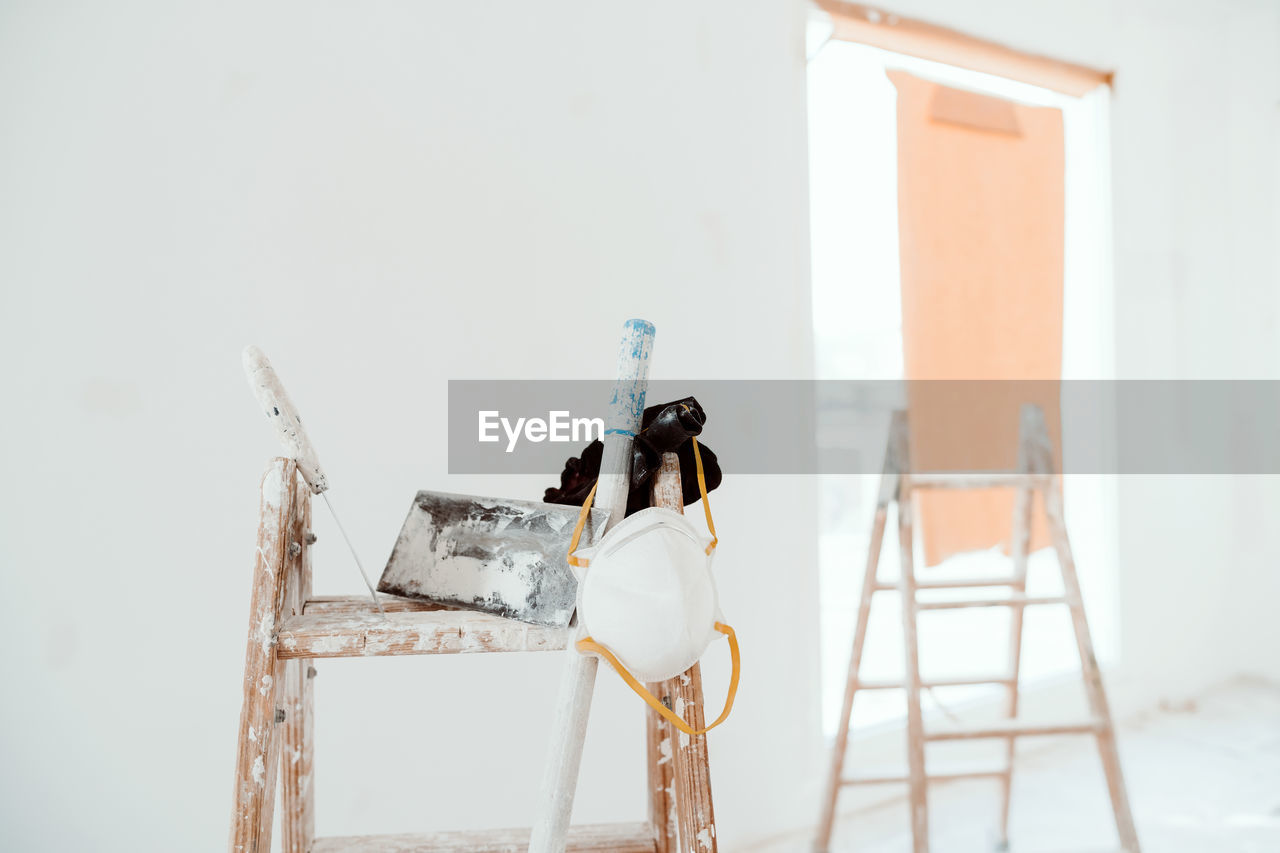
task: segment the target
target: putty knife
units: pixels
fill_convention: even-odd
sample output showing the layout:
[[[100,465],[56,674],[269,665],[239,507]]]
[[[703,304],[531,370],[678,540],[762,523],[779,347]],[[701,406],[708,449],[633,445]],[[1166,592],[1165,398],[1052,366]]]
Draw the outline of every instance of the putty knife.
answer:
[[[416,496],[378,585],[378,591],[502,616],[540,625],[568,627],[575,606],[577,581],[567,562],[568,548],[581,508],[566,505],[420,491]],[[583,532],[581,548],[595,542],[606,525],[609,512],[593,509]]]

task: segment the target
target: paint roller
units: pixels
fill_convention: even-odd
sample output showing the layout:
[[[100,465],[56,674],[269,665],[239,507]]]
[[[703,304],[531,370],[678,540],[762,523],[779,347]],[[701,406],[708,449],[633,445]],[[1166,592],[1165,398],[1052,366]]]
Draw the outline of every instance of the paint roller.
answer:
[[[262,410],[273,426],[286,455],[295,460],[302,475],[314,494],[322,496],[339,530],[351,553],[362,578],[379,612],[384,612],[381,604],[350,539],[335,510],[328,494],[329,482],[321,467],[314,447],[304,427],[300,416],[266,355],[257,346],[249,345],[242,352],[242,364],[248,381]]]

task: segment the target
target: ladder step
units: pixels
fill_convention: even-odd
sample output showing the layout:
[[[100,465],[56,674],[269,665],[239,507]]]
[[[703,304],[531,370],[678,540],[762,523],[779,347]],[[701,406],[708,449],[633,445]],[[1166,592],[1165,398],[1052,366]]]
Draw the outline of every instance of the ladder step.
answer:
[[[302,613],[309,615],[345,613],[356,615],[369,615],[377,613],[368,596],[316,596],[306,600]],[[408,598],[380,593],[378,599],[385,612],[420,612],[461,609],[435,602]]]
[[[911,488],[950,489],[973,489],[1026,486],[1035,487],[1046,478],[1042,475],[1007,473],[915,473],[907,475]]]
[[[1002,778],[1010,773],[1010,768],[1006,766],[999,767],[977,764],[971,765],[957,765],[935,772],[926,770],[926,781],[935,781],[992,778]],[[848,778],[840,780],[842,786],[877,785],[903,783],[909,782],[909,775],[905,768],[896,768],[891,771]]]
[[[1046,736],[1068,734],[1095,734],[1105,730],[1105,721],[1098,719],[1090,719],[1082,721],[1053,723],[1010,721],[998,721],[991,723],[925,731],[925,741],[935,741],[969,739],[987,739],[1030,736]]]
[[[1014,683],[1015,679],[1007,675],[975,675],[921,680],[920,687],[927,688],[990,684],[999,684],[1006,685]],[[900,679],[893,680],[859,680],[856,685],[858,690],[869,690],[900,689],[906,686],[904,681]]]
[[[311,849],[314,853],[522,853],[528,848],[530,829],[524,829],[438,832],[434,833],[316,838]],[[608,824],[575,826],[570,828],[567,850],[576,853],[655,853],[656,847],[651,827],[646,823]]]
[[[949,579],[943,578],[927,578],[923,579],[917,578],[916,585],[917,589],[953,589],[977,587],[988,587],[1011,586],[1016,585],[1021,582],[1012,577],[1006,577],[964,578]]]
[[[956,589],[982,587],[1013,587],[1022,583],[1013,577],[1007,577],[967,578],[958,578],[954,579],[940,578],[917,578],[916,585],[917,589]],[[896,591],[900,588],[897,583],[891,582],[877,582],[874,586],[875,591]]]
[[[990,597],[966,599],[930,601],[917,601],[916,606],[917,610],[937,610],[967,608],[995,607],[1000,606],[1060,604],[1067,603],[1067,599],[1062,596],[1029,596],[1021,592],[1002,597]]]
[[[438,609],[426,602],[410,602],[387,606],[385,617],[379,614],[369,599],[342,599],[308,600],[302,614],[285,620],[278,634],[276,652],[278,659],[382,656],[559,650],[566,647],[567,630],[533,625],[478,612]]]

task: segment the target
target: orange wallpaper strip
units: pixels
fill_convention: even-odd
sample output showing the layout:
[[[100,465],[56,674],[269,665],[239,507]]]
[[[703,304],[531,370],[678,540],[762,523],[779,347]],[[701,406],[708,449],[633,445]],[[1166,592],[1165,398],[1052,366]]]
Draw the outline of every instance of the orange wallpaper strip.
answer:
[[[898,92],[898,165],[900,250],[904,362],[906,379],[1055,380],[1061,377],[1063,301],[1064,149],[1061,111],[986,98],[981,101],[950,95],[944,87],[896,70],[889,75]],[[946,469],[960,447],[970,456],[976,451],[1000,467],[1015,468],[1019,406],[1027,401],[1042,405],[1056,448],[1060,421],[1054,383],[1010,386],[1007,400],[997,388],[981,409],[957,407],[946,389],[912,387],[908,401],[912,465],[917,470]],[[971,492],[931,492],[918,495],[926,563],[935,564],[952,554],[1009,542],[1014,497],[1010,488]],[[934,118],[939,103],[977,108],[964,122]],[[1049,542],[1039,518],[1033,532],[1033,549]],[[1030,389],[1043,399],[1024,399]]]

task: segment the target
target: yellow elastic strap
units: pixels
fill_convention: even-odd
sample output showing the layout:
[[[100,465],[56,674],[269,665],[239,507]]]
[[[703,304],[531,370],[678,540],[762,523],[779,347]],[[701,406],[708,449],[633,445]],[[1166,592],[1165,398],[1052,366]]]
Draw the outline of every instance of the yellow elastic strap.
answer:
[[[577,549],[582,535],[599,482],[598,477],[596,482],[593,486],[584,502],[572,536],[568,551],[568,564],[576,567],[589,567],[589,561],[580,559],[574,553]]]
[[[704,509],[707,525],[713,539],[706,549],[706,554],[711,555],[717,547],[718,540],[713,523],[705,481],[704,471],[697,440],[691,436],[695,458],[697,478]]]
[[[732,672],[725,706],[717,719],[703,729],[695,730],[648,691],[618,660],[609,650],[588,636],[575,644],[579,652],[597,654],[607,660],[629,687],[660,715],[680,731],[691,736],[702,735],[724,722],[731,712],[736,696],[740,674],[740,654],[735,632],[729,625],[717,622],[713,627],[727,637],[731,654]]]

